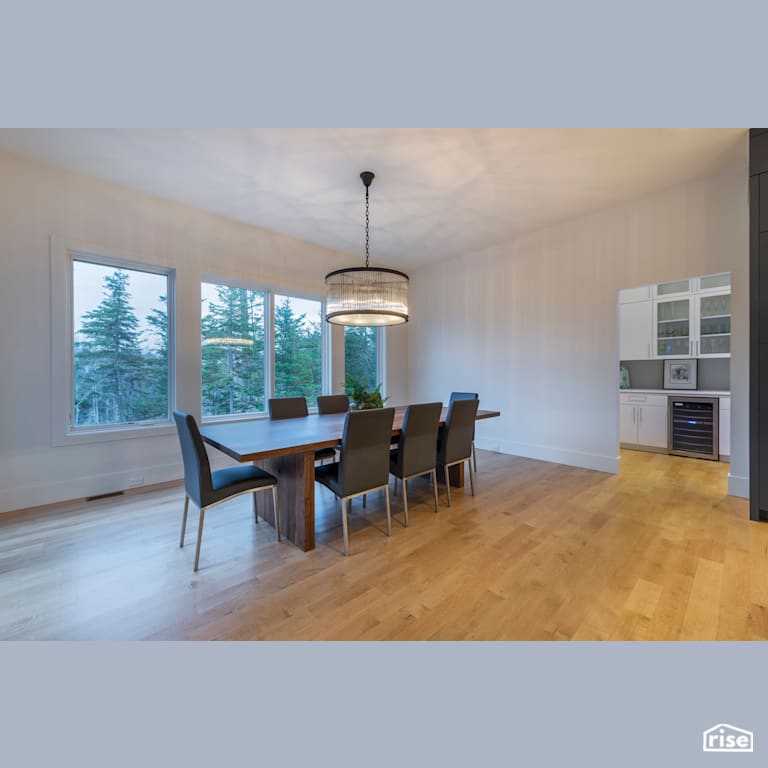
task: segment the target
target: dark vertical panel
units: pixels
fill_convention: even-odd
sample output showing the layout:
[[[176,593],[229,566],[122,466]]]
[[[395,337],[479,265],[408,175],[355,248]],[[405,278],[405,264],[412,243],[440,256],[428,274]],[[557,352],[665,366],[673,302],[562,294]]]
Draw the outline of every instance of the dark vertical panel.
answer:
[[[749,421],[750,425],[750,519],[760,520],[760,454],[758,440],[759,429],[758,404],[759,377],[758,372],[758,328],[759,314],[758,310],[759,268],[759,192],[760,180],[758,174],[750,177],[749,195],[750,217],[750,371],[749,379],[750,399],[749,405],[750,415]],[[754,140],[751,136],[750,147]]]

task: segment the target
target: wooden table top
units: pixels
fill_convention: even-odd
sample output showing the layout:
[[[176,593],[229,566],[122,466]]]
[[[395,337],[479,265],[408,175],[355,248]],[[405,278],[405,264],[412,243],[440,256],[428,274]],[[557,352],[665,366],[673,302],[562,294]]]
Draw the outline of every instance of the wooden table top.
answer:
[[[274,421],[263,419],[242,422],[206,425],[200,429],[203,440],[239,462],[246,462],[273,457],[307,452],[340,445],[346,413],[322,415],[315,414],[304,417]],[[406,406],[396,406],[392,435],[399,435]],[[499,417],[500,411],[478,410],[476,420]],[[443,407],[439,424],[444,424],[448,409]]]

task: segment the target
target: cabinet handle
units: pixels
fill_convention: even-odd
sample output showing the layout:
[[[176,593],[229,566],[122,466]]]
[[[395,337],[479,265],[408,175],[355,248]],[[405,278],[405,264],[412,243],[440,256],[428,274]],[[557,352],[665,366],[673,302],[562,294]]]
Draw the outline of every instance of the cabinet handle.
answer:
[[[638,408],[639,414],[639,424],[642,424],[642,407],[640,407]]]
[[[633,424],[637,423],[636,422],[636,411],[637,409],[634,405],[633,408]]]
[[[697,339],[696,344],[696,357],[700,356],[699,355],[699,342]]]

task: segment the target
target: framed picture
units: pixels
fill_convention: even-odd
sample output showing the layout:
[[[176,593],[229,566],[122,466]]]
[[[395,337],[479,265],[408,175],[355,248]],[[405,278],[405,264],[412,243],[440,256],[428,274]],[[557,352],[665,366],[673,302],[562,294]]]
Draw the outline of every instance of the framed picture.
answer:
[[[695,390],[697,387],[697,359],[682,359],[680,360],[664,360],[664,389],[681,390]]]

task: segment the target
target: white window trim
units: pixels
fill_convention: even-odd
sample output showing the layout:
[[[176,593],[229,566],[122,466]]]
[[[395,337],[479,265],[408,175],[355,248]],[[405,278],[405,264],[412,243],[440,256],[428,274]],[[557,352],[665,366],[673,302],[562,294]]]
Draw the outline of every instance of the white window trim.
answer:
[[[176,430],[171,417],[176,398],[176,340],[175,317],[176,282],[174,269],[160,266],[123,254],[117,253],[115,249],[51,236],[49,240],[51,349],[50,401],[51,405],[51,442],[54,447],[174,434]],[[166,419],[139,424],[134,423],[107,425],[96,427],[76,427],[73,423],[73,380],[74,370],[73,347],[73,262],[76,260],[164,275],[168,280],[168,350],[169,360],[168,383],[168,415]]]
[[[275,378],[274,318],[275,300],[276,295],[315,301],[320,302],[321,328],[321,394],[329,394],[331,378],[330,371],[331,360],[330,335],[325,320],[326,298],[321,294],[256,283],[245,280],[207,273],[201,276],[200,282],[261,292],[265,294],[265,307],[264,311],[265,323],[264,341],[265,347],[265,411],[255,411],[233,414],[224,414],[213,416],[202,416],[202,401],[200,404],[202,425],[221,423],[230,423],[268,419],[268,400],[274,396]],[[310,407],[309,413],[317,413],[317,407]]]

